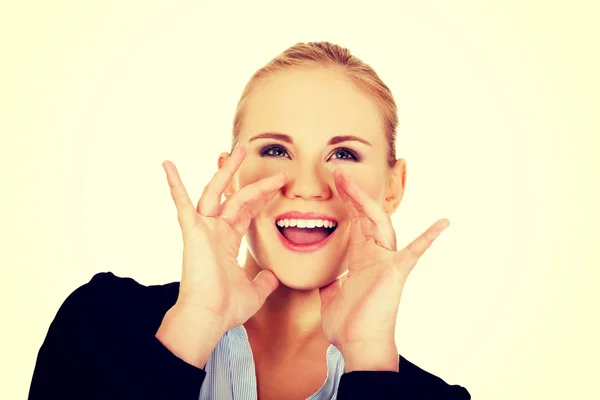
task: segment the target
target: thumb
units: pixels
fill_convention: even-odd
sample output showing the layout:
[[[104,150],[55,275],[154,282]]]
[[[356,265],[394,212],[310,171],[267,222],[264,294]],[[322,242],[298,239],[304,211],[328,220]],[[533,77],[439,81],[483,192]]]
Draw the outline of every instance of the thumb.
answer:
[[[258,294],[258,310],[262,307],[266,299],[279,285],[279,280],[273,272],[269,270],[261,270],[256,276],[252,282],[253,287],[255,288]]]
[[[334,295],[336,294],[339,289],[341,285],[341,278],[339,278],[334,281],[326,286],[319,288],[319,292],[321,301],[321,309],[323,309]]]

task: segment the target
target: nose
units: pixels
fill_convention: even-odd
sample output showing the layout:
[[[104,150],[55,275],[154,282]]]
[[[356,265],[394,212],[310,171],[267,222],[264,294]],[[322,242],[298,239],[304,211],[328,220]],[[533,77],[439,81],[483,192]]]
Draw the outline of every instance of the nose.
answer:
[[[286,170],[286,174],[288,178],[287,182],[282,189],[286,197],[290,199],[301,198],[305,200],[326,200],[331,198],[333,192],[332,185],[334,184],[332,172],[322,166],[315,165],[300,164],[291,170]]]

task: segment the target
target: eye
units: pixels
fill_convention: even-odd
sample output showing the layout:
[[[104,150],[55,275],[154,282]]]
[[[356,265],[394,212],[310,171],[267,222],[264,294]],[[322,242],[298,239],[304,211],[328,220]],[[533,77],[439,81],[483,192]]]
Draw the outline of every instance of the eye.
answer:
[[[291,158],[286,148],[280,145],[268,145],[263,147],[259,150],[259,154],[261,157],[282,158],[280,157]],[[353,151],[347,148],[341,147],[335,150],[331,158],[337,159],[354,161],[356,162],[362,159]]]
[[[288,153],[286,149],[282,146],[278,145],[267,145],[261,149],[259,153],[261,157],[272,157],[276,158],[287,155]]]
[[[356,153],[349,149],[345,148],[342,147],[335,150],[334,155],[337,155],[333,158],[348,160],[360,161],[360,157],[356,155]]]

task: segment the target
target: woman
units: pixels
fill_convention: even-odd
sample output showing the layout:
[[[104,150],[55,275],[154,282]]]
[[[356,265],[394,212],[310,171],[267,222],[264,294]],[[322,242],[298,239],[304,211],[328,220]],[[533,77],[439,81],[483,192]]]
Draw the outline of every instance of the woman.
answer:
[[[293,45],[253,75],[243,93],[234,119],[233,137],[234,151],[220,155],[217,171],[194,208],[172,162],[163,162],[184,241],[182,282],[147,287],[109,273],[99,273],[69,296],[59,310],[40,349],[30,389],[30,399],[252,399],[359,399],[470,398],[468,391],[425,372],[399,355],[395,343],[395,325],[402,289],[411,269],[449,221],[441,218],[405,248],[397,251],[395,233],[389,218],[402,200],[406,176],[406,162],[395,157],[396,106],[390,91],[371,68],[339,46],[324,42]],[[249,249],[243,269],[236,262],[242,238],[246,236]]]

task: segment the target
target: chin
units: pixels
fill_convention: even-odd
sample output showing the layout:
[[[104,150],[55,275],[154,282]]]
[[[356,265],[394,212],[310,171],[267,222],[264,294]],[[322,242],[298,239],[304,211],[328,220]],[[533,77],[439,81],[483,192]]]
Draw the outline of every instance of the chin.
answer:
[[[314,290],[328,285],[345,272],[345,265],[340,265],[340,260],[346,260],[346,246],[341,245],[346,242],[347,236],[343,230],[338,229],[326,245],[314,251],[308,252],[300,252],[291,250],[282,243],[279,232],[276,226],[257,224],[252,222],[247,232],[246,240],[250,254],[260,269],[267,269],[272,271],[283,285],[292,289],[301,290]]]
[[[327,285],[334,281],[343,271],[342,266],[338,265],[337,258],[328,263],[321,257],[315,255],[313,260],[308,262],[304,260],[294,260],[278,251],[277,254],[270,253],[263,249],[257,253],[249,246],[249,252],[260,269],[268,269],[274,273],[282,285],[295,290],[313,290],[318,289]],[[287,260],[287,262],[282,263],[281,260]]]
[[[295,271],[287,268],[283,270],[280,268],[277,270],[272,270],[278,278],[281,284],[291,289],[298,290],[314,290],[326,286],[335,280],[336,274],[330,273],[326,274],[309,271]]]

